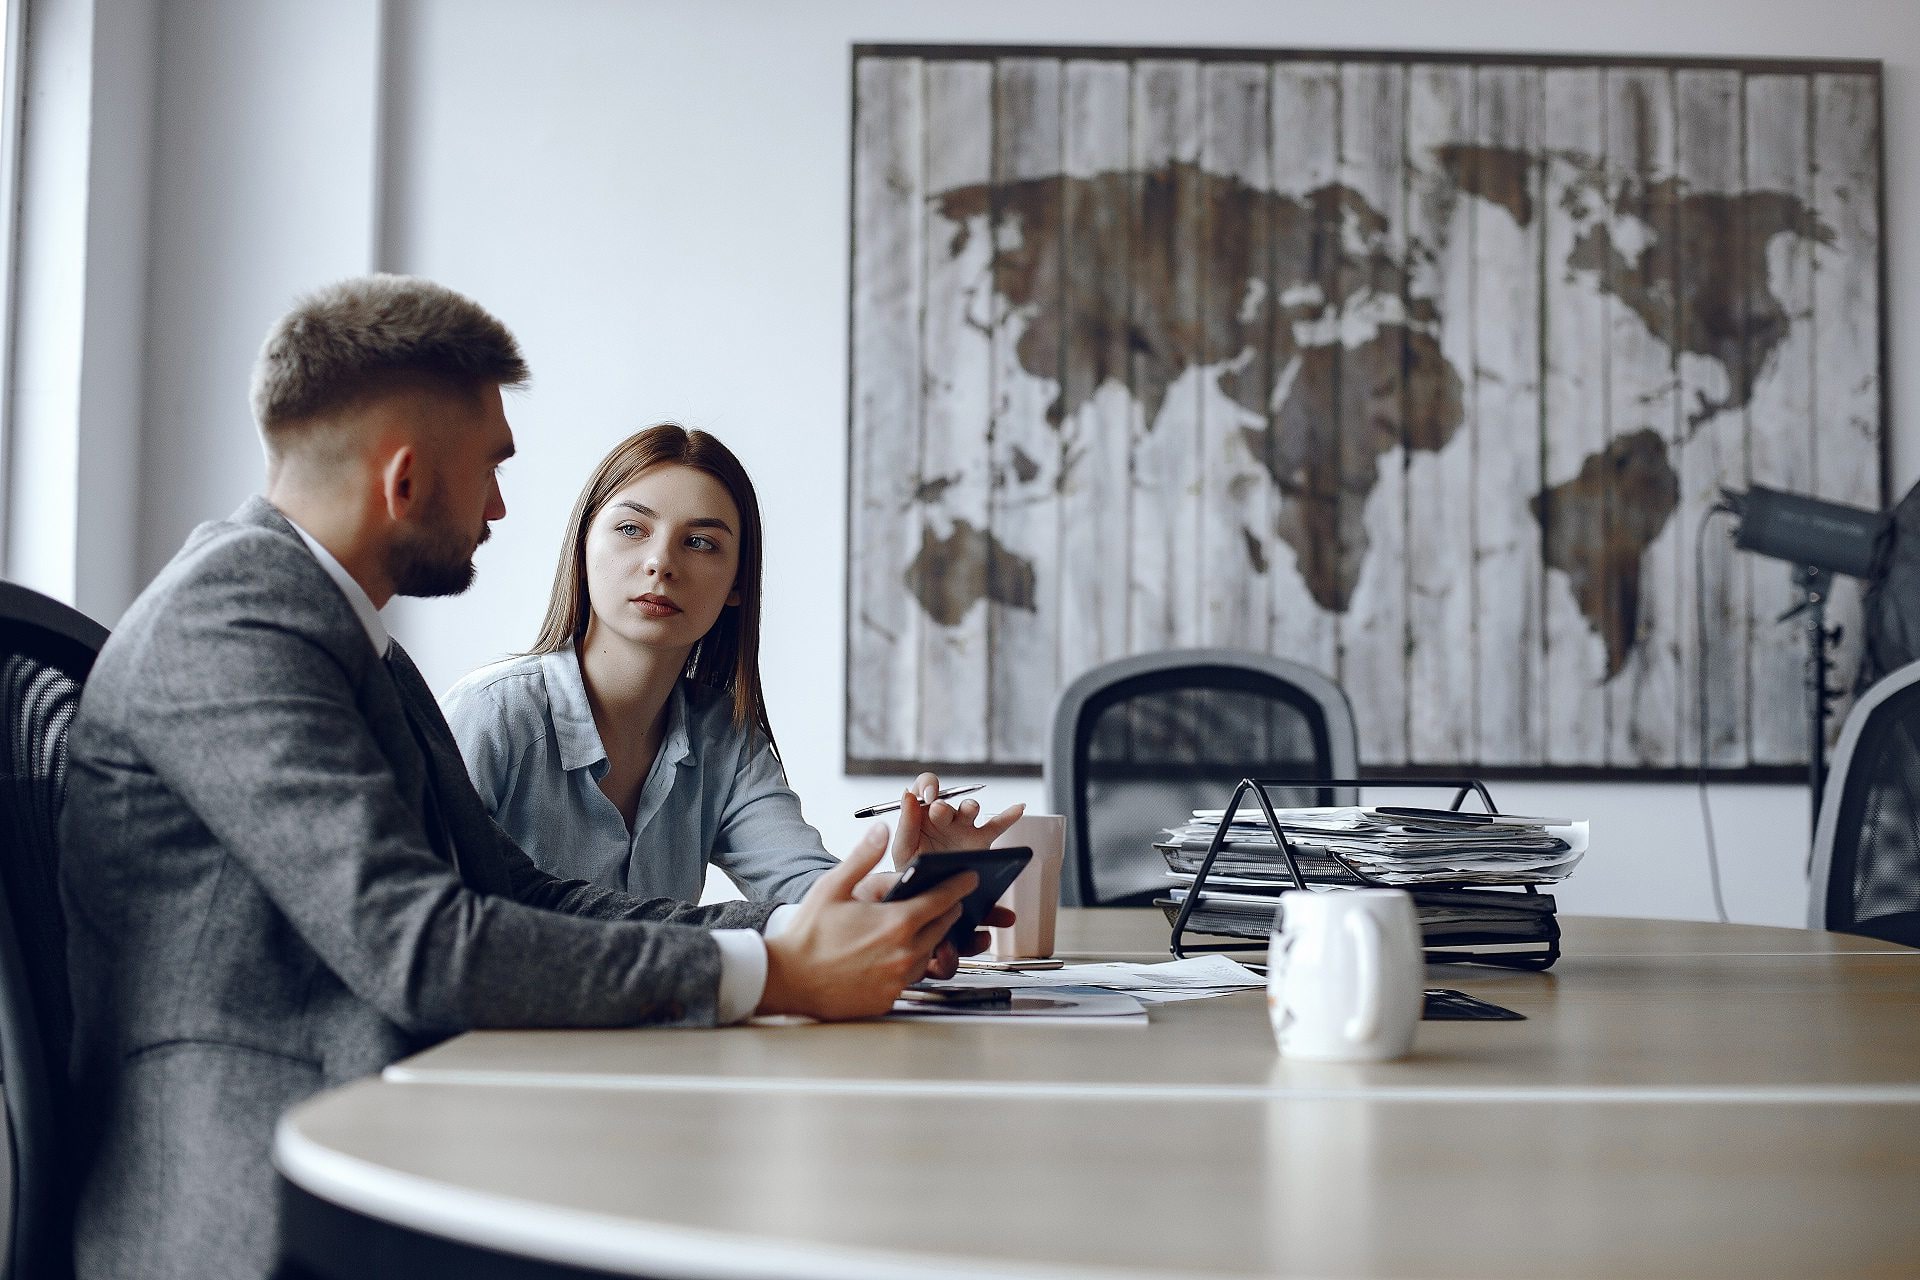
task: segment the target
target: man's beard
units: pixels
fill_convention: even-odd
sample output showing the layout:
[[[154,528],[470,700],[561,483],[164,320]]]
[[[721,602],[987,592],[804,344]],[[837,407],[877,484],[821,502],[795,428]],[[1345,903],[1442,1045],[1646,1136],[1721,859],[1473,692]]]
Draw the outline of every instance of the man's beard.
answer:
[[[490,537],[490,526],[484,524],[476,540],[458,530],[446,514],[444,501],[437,497],[426,504],[416,526],[405,526],[388,553],[388,573],[396,595],[415,597],[441,597],[461,594],[471,586],[475,576],[473,551]]]

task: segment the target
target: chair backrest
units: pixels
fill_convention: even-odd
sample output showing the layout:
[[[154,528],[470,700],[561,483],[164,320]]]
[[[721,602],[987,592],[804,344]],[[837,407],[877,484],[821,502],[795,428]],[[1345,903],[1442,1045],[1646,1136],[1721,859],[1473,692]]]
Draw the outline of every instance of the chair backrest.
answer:
[[[70,1271],[70,1173],[64,1124],[68,1050],[72,1016],[65,955],[66,932],[57,887],[57,826],[66,783],[66,739],[84,681],[108,632],[82,614],[15,584],[0,582],[0,706],[4,711],[4,758],[0,765],[0,1000],[0,1076],[11,1140],[11,1232],[7,1251],[12,1277],[57,1277]]]
[[[1897,668],[1876,684],[1851,708],[1834,752],[1815,835],[1810,882],[1809,917],[1810,927],[1869,936],[1920,948],[1920,661]]]
[[[1222,808],[1243,776],[1355,778],[1358,769],[1355,727],[1349,702],[1334,681],[1306,666],[1267,655],[1223,649],[1186,649],[1113,660],[1087,672],[1062,693],[1055,707],[1045,781],[1051,806],[1067,818],[1062,898],[1069,905],[1144,905],[1166,892],[1165,861],[1152,847],[1166,829],[1182,824],[1196,808]],[[1282,805],[1354,804],[1352,789],[1308,788],[1273,796]]]

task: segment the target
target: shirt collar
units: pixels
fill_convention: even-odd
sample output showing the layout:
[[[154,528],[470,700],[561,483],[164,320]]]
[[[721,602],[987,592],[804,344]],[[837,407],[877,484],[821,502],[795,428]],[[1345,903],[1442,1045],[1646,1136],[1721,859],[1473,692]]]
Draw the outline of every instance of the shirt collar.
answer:
[[[683,680],[676,681],[668,701],[668,719],[661,752],[668,764],[698,764],[693,749],[689,721],[690,717],[687,681]]]
[[[325,547],[289,516],[285,518],[300,537],[325,572],[347,599],[377,655],[385,657],[391,642],[390,634],[372,601],[362,587]]]
[[[569,771],[595,766],[608,758],[594,719],[574,647],[541,655],[540,664],[548,695],[548,707],[562,768]],[[697,763],[691,744],[688,702],[684,680],[676,682],[668,698],[666,731],[661,748],[661,759],[668,764]]]

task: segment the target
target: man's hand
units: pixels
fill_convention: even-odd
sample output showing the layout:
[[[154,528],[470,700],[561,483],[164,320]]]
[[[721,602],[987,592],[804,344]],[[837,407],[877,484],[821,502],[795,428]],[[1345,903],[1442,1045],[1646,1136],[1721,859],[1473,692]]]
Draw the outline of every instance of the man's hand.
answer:
[[[958,961],[961,955],[972,956],[985,951],[991,943],[984,926],[1007,927],[1014,923],[1015,915],[1009,908],[995,904],[983,920],[983,928],[976,930],[963,951],[943,938],[934,951],[926,966],[924,977],[939,980],[951,979],[958,970]],[[878,902],[882,900],[899,878],[895,872],[876,872],[861,879],[853,890],[853,896],[858,900]]]
[[[904,793],[892,848],[892,860],[896,870],[904,868],[914,855],[926,851],[972,850],[989,847],[995,839],[1006,832],[1024,812],[1024,803],[1017,804],[991,818],[979,822],[980,806],[970,797],[956,806],[935,799],[940,791],[940,779],[930,772],[919,775]]]
[[[807,892],[783,933],[766,941],[768,961],[766,985],[757,1012],[764,1014],[801,1014],[826,1020],[874,1017],[885,1014],[903,989],[929,971],[929,959],[959,916],[959,902],[979,881],[971,871],[952,878],[913,898],[897,902],[874,901],[861,881],[886,852],[887,834],[884,825],[875,825],[841,864],[822,875]]]

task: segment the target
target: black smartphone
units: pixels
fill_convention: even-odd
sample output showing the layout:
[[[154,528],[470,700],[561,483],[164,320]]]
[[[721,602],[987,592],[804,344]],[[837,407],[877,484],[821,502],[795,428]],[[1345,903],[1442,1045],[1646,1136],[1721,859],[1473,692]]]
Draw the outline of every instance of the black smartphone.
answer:
[[[963,951],[993,905],[1002,897],[1032,857],[1028,846],[965,851],[921,853],[911,860],[886,898],[890,901],[913,898],[961,872],[974,871],[980,882],[961,902],[961,917],[946,937]]]
[[[947,1007],[970,1007],[1011,1008],[1013,990],[1007,986],[970,984],[949,984],[923,981],[903,990],[900,999],[917,1004]]]
[[[1447,989],[1427,989],[1424,993],[1423,1020],[1526,1020],[1525,1015],[1455,990]]]

